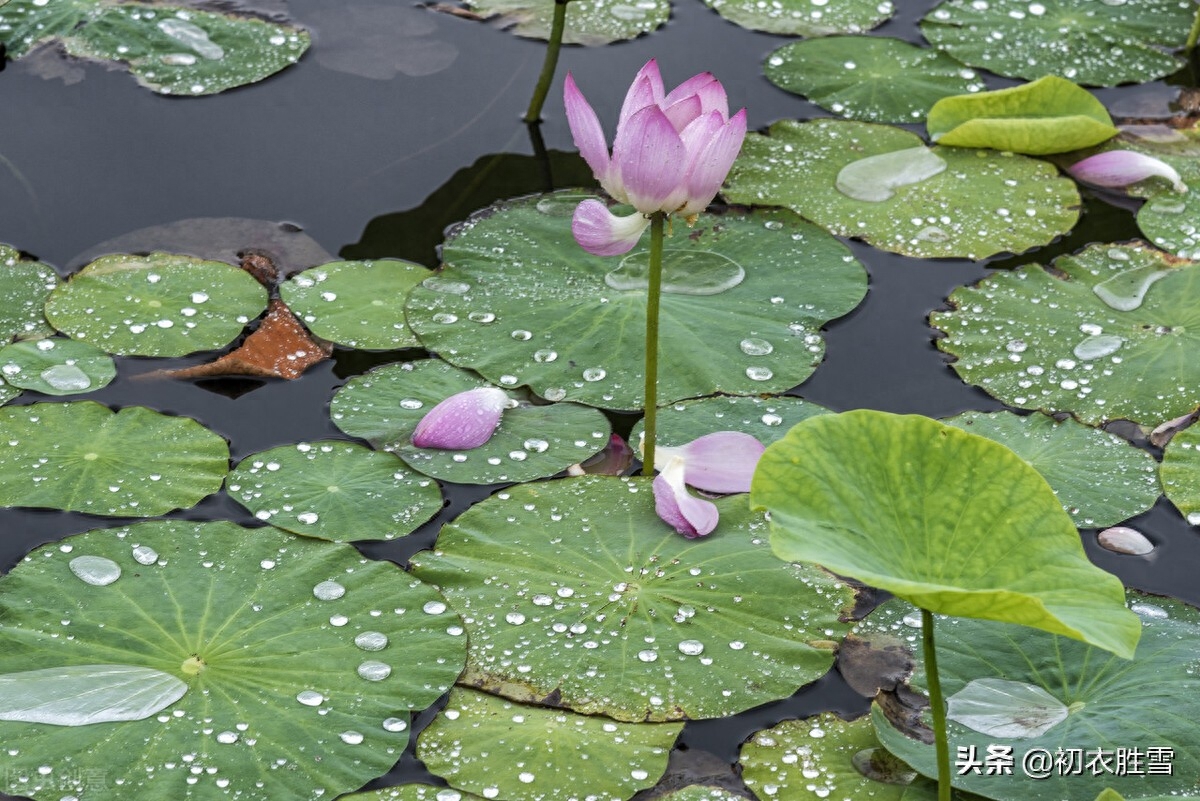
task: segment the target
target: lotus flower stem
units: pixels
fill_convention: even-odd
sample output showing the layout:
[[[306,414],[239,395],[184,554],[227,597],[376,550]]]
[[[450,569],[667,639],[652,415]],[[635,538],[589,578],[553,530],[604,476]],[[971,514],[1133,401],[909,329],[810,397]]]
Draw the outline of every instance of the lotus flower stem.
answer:
[[[655,455],[657,387],[657,366],[663,244],[666,213],[658,210],[651,215],[651,233],[646,322],[645,357],[644,447],[642,473],[645,477],[654,474]]]
[[[923,654],[933,721],[938,778],[938,801],[951,801],[951,773],[947,735],[947,725],[946,710],[939,679],[934,641],[934,617],[930,611],[922,608]]]
[[[540,120],[543,106],[553,80],[559,56],[565,27],[566,11],[569,0],[555,0],[551,29],[542,69],[527,111],[523,119],[527,123],[534,123]]]
[[[1200,36],[1200,8],[1198,8],[1190,31],[1185,46],[1185,52],[1189,52],[1195,47]]]

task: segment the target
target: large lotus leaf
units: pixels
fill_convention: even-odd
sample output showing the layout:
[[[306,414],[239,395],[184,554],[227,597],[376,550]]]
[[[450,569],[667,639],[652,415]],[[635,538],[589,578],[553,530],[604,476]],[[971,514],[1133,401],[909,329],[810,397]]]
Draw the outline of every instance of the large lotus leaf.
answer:
[[[45,308],[47,319],[60,331],[119,355],[175,356],[222,347],[235,338],[266,307],[267,292],[248,272],[223,262],[205,261],[182,255],[155,253],[147,256],[117,255],[98,258],[52,292]]]
[[[1200,788],[1200,760],[1194,722],[1200,714],[1200,678],[1195,669],[1200,656],[1200,613],[1183,603],[1130,594],[1130,605],[1140,619],[1142,637],[1132,662],[1077,641],[1020,626],[984,620],[937,618],[935,634],[939,679],[946,698],[960,697],[984,679],[1027,689],[1013,695],[1013,729],[1021,729],[1029,722],[1023,699],[1036,693],[1067,709],[1066,716],[1040,734],[1032,726],[1019,737],[980,732],[952,719],[947,723],[952,756],[959,749],[973,749],[982,763],[991,746],[1012,746],[1014,770],[1002,777],[968,769],[952,778],[955,786],[1001,801],[1091,801],[1107,786],[1131,797],[1196,793]],[[927,776],[936,776],[934,748],[895,730],[878,704],[871,714],[880,740],[889,750]],[[866,624],[875,631],[902,632],[902,640],[917,632],[900,621],[920,618],[908,607],[891,603],[872,613]],[[1048,757],[1040,776],[1030,776],[1040,755]],[[913,682],[924,687],[923,670],[918,670]]]
[[[776,34],[815,37],[838,33],[858,33],[875,27],[890,17],[895,9],[891,0],[777,0],[765,4],[757,0],[704,0],[723,17],[742,27]]]
[[[1200,296],[1200,267],[1138,245],[1093,245],[1076,255],[1058,257],[1048,269],[1034,264],[993,274],[976,285],[955,290],[950,297],[951,311],[930,314],[931,325],[947,334],[937,342],[939,348],[958,357],[953,366],[963,379],[1013,406],[1048,411],[1069,411],[1085,423],[1096,425],[1108,420],[1127,419],[1152,427],[1193,410],[1200,401],[1200,326],[1195,323]]]
[[[443,777],[456,788],[505,801],[580,798],[621,801],[654,784],[666,769],[669,752],[683,724],[661,723],[620,723],[604,717],[580,715],[567,710],[528,706],[466,688],[455,687],[444,710],[418,738],[417,755],[432,772]]]
[[[607,445],[611,432],[609,421],[597,410],[571,403],[539,405],[512,398],[489,442],[475,449],[454,451],[415,447],[410,440],[414,428],[435,405],[451,395],[489,384],[471,374],[435,359],[412,363],[386,365],[349,381],[332,399],[330,411],[334,424],[346,433],[366,440],[377,448],[398,454],[414,470],[441,480],[472,484],[525,481],[553,475],[595,454]]]
[[[1062,153],[1094,146],[1118,134],[1106,109],[1093,95],[1071,82],[1054,75],[1048,75],[1031,83],[989,92],[951,97],[939,101],[930,109],[926,125],[931,139],[943,145],[994,149],[1034,155]]]
[[[44,316],[43,309],[46,299],[60,281],[52,268],[38,261],[22,259],[18,250],[0,243],[0,343],[8,340],[49,335],[51,330]]]
[[[465,793],[453,788],[421,784],[408,784],[361,792],[339,797],[339,801],[484,801],[483,797],[470,793]]]
[[[468,666],[461,681],[522,701],[538,701],[552,694],[560,704],[584,713],[597,713],[623,720],[670,720],[721,717],[788,695],[828,671],[835,641],[845,629],[838,616],[854,601],[850,589],[816,568],[780,563],[766,546],[766,521],[749,511],[744,495],[718,500],[721,521],[707,539],[685,540],[657,518],[649,480],[609,477],[587,477],[514,487],[479,503],[442,529],[434,551],[413,556],[414,574],[439,586],[466,621],[469,645]]]
[[[19,57],[41,42],[58,39],[72,56],[126,64],[140,84],[163,94],[206,95],[258,81],[296,62],[309,46],[308,32],[280,23],[255,18],[220,14],[190,8],[139,3],[114,4],[103,0],[9,0],[0,11],[0,24],[7,33],[3,38],[11,58]]]
[[[85,342],[55,338],[24,340],[0,348],[0,374],[6,382],[14,387],[34,390],[50,395],[69,395],[92,391],[107,385],[116,377],[116,364],[107,353]]]
[[[1184,62],[1166,51],[1182,46],[1195,12],[1190,3],[1175,0],[1098,1],[1092,0],[1042,0],[1032,3],[1027,0],[948,0],[932,10],[922,21],[921,32],[929,42],[965,63],[1008,77],[1033,79],[1056,74],[1082,84],[1104,86],[1154,80],[1176,71]]]
[[[408,534],[435,515],[444,505],[437,483],[409,471],[394,455],[374,451],[353,442],[320,441],[282,446],[248,456],[229,474],[227,491],[261,520],[293,533],[339,542],[355,540],[386,540]]]
[[[939,51],[919,47],[897,39],[866,36],[847,36],[805,40],[785,45],[772,53],[763,72],[771,82],[790,92],[805,96],[813,102],[847,118],[875,122],[905,123],[919,121],[938,100],[954,95],[981,90],[984,85],[974,72]]]
[[[670,14],[670,0],[640,0],[612,3],[601,0],[572,0],[566,11],[566,21],[562,42],[591,46],[635,38],[658,28],[666,23]],[[499,22],[519,36],[547,40],[551,29],[554,4],[532,0],[464,0],[467,6],[480,15],[499,18]]]
[[[937,148],[917,154],[923,143],[917,135],[901,129],[852,121],[816,120],[806,123],[784,120],[771,125],[769,135],[749,134],[729,176],[725,196],[732,202],[786,206],[838,235],[858,237],[881,249],[923,258],[960,257],[979,259],[1004,251],[1018,253],[1046,243],[1070,230],[1078,219],[1079,196],[1074,184],[1045,162],[1013,154],[958,148]],[[859,200],[837,189],[839,174],[850,165],[871,157],[898,152],[902,154],[867,173],[866,189],[874,189],[881,200]],[[945,168],[918,181],[906,173],[916,155],[941,159]]]
[[[349,347],[363,349],[394,349],[418,347],[419,343],[406,324],[403,308],[409,290],[430,274],[428,268],[402,260],[384,259],[378,260],[333,262],[302,272],[280,286],[280,296],[316,336]]]
[[[95,801],[137,798],[219,799],[268,797],[282,801],[337,796],[388,770],[406,749],[410,714],[429,705],[452,684],[463,663],[464,639],[446,629],[457,621],[433,589],[412,579],[391,563],[363,559],[352,547],[296,538],[270,528],[248,530],[227,522],[156,521],[87,533],[35,550],[0,581],[0,674],[104,664],[156,670],[187,683],[183,697],[159,713],[138,721],[76,725],[0,722],[0,736],[7,749],[2,789],[10,793],[57,799],[69,794]],[[95,687],[95,677],[79,679],[81,693]]]
[[[798,799],[807,797],[845,799],[872,799],[876,801],[900,801],[918,774],[885,751],[879,744],[869,718],[846,721],[831,713],[825,713],[811,718],[785,721],[769,729],[756,733],[742,746],[739,758],[743,780],[760,798]]]
[[[222,437],[189,418],[165,415],[142,407],[128,407],[115,412],[95,402],[81,401],[0,408],[0,505],[49,508],[85,512],[98,515],[139,517],[160,515],[176,508],[188,508],[219,489],[228,467],[229,447]]]
[[[1193,526],[1200,526],[1200,429],[1193,427],[1176,434],[1165,449],[1160,470],[1163,486],[1167,496]]]
[[[1122,583],[1088,561],[1076,530],[1046,481],[1025,461],[1000,444],[923,417],[862,410],[808,419],[766,450],[754,475],[751,504],[771,512],[771,546],[781,559],[818,563],[836,574],[855,578],[936,613],[1014,622],[1077,638],[1126,657],[1132,655],[1139,629],[1136,616],[1124,609]]]
[[[409,322],[427,348],[458,365],[472,369],[504,387],[526,385],[549,400],[571,400],[610,409],[640,409],[643,403],[646,284],[649,236],[623,258],[603,258],[586,254],[571,236],[570,217],[580,195],[564,193],[505,202],[457,228],[442,248],[445,269],[412,291],[407,310]],[[666,242],[660,316],[659,404],[720,392],[747,395],[788,390],[809,376],[825,352],[817,332],[825,322],[848,312],[864,297],[866,274],[844,245],[789,212],[777,210],[702,216],[691,230],[679,219]]]
[[[11,385],[0,379],[0,404],[6,403],[21,394],[21,389]]]
[[[736,431],[750,434],[766,445],[778,440],[794,425],[813,416],[830,413],[825,407],[791,396],[743,397],[731,396],[720,396],[711,398],[679,402],[659,409],[657,420],[657,445],[680,446],[707,434],[722,431]],[[644,421],[639,420],[632,429],[630,439],[635,448],[641,440]]]
[[[968,412],[943,422],[999,442],[1012,450],[1039,472],[1051,487],[1077,527],[1090,528],[1110,526],[1150,509],[1161,493],[1157,477],[1157,464],[1149,453],[1134,447],[1126,440],[1113,434],[1088,427],[1072,419],[1057,421],[1042,413],[1020,416],[1007,412],[982,413]]]

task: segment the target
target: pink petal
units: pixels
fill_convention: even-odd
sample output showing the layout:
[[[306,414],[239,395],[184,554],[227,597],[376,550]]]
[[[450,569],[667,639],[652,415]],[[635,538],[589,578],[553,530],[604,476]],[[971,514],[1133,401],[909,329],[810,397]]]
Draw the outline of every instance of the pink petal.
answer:
[[[655,59],[651,59],[639,70],[626,94],[619,117],[618,127],[636,112],[649,105],[659,105],[663,99],[664,93],[663,82]]]
[[[1068,172],[1074,177],[1085,182],[1105,187],[1123,187],[1156,175],[1171,181],[1176,192],[1186,192],[1187,188],[1177,171],[1169,165],[1155,158],[1137,152],[1124,150],[1114,150],[1094,155],[1082,160],[1068,168]]]
[[[576,208],[572,222],[572,233],[578,244],[589,253],[599,256],[610,256],[624,254],[636,245],[646,227],[651,223],[641,212],[624,217],[612,214],[604,203],[594,198],[581,202]]]
[[[720,188],[740,150],[746,133],[746,113],[744,107],[713,135],[691,162],[685,179],[688,201],[680,213],[687,215],[698,213],[704,210],[713,199]]]
[[[503,390],[493,387],[481,387],[455,394],[443,400],[427,413],[417,425],[412,436],[412,443],[415,447],[448,450],[464,450],[476,448],[488,442],[498,425],[503,411],[508,405],[508,396]]]
[[[574,82],[572,75],[568,73],[564,85],[564,101],[568,122],[575,143],[597,180],[603,185],[607,182],[611,168],[609,153],[603,130],[596,114]]]
[[[681,138],[663,111],[656,106],[649,106],[635,113],[618,128],[613,148],[612,165],[628,197],[628,202],[641,212],[650,213],[661,210],[671,212],[675,208],[664,208],[663,204],[682,182],[684,173],[686,152]]]
[[[700,117],[703,109],[700,98],[695,95],[691,95],[678,102],[664,108],[664,112],[672,124],[676,131],[682,132],[692,121]]]
[[[622,475],[632,463],[633,457],[633,451],[621,436],[617,434],[611,434],[609,443],[603,450],[579,464],[573,465],[567,468],[567,474],[575,476],[588,474],[603,475]]]
[[[749,434],[732,431],[722,431],[700,437],[684,446],[682,456],[685,467],[684,479],[686,484],[701,490],[723,494],[749,492],[752,476],[765,447],[758,439]]]
[[[664,471],[655,477],[652,485],[655,498],[655,507],[657,515],[680,534],[690,539],[707,535],[717,526],[719,515],[717,507],[711,502],[694,497],[688,493],[683,479],[684,467],[683,459],[674,457]]]
[[[688,96],[696,96],[702,102],[702,114],[712,110],[720,110],[723,119],[728,116],[728,105],[725,92],[721,84],[711,73],[705,72],[696,75],[684,82],[668,93],[662,104],[665,108]]]

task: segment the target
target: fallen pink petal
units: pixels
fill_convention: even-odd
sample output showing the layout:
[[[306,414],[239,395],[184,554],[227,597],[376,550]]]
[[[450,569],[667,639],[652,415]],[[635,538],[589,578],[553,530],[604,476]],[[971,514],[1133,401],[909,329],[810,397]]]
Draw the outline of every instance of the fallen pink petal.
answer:
[[[443,400],[427,413],[417,425],[412,436],[412,442],[416,447],[446,450],[468,450],[482,446],[491,439],[509,402],[508,396],[503,390],[493,387],[481,387],[455,394]]]
[[[712,502],[692,496],[684,483],[684,460],[675,456],[653,481],[656,515],[680,534],[689,539],[705,536],[712,532],[718,523],[719,515],[718,509]]]
[[[757,438],[743,432],[723,431],[702,436],[685,445],[676,447],[660,446],[656,449],[656,468],[663,469],[672,459],[679,458],[684,462],[684,480],[687,485],[708,492],[723,494],[749,492],[752,476],[765,447]]]
[[[1113,188],[1121,188],[1156,176],[1169,180],[1176,192],[1187,192],[1188,188],[1177,171],[1168,164],[1156,158],[1137,152],[1125,150],[1113,150],[1085,158],[1068,168],[1068,172],[1076,179],[1099,186]]]

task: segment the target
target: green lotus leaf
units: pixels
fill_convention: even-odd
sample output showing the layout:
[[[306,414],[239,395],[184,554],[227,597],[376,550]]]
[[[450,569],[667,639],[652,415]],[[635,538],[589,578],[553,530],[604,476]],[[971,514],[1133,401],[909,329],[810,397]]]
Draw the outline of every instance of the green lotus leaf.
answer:
[[[743,781],[761,798],[798,798],[815,793],[818,798],[872,799],[876,801],[901,801],[914,781],[924,783],[917,773],[886,752],[879,744],[869,718],[846,721],[831,713],[824,713],[807,719],[786,721],[755,734],[742,746],[739,760]]]
[[[105,352],[86,342],[54,338],[18,341],[0,349],[0,373],[8,384],[21,389],[31,389],[50,395],[69,395],[87,392],[104,387],[114,379],[117,371],[113,359]]]
[[[10,57],[17,58],[37,45],[57,38],[71,56],[122,63],[132,72],[140,84],[164,95],[207,95],[259,81],[295,63],[309,46],[308,33],[284,24],[254,18],[221,14],[190,8],[143,3],[114,4],[100,0],[9,0],[0,11],[0,21]]]
[[[1049,484],[1077,527],[1099,528],[1113,525],[1143,512],[1153,506],[1161,493],[1157,477],[1157,464],[1150,454],[1133,446],[1126,440],[1113,434],[1088,427],[1072,419],[1057,421],[1043,413],[1021,416],[1006,412],[983,413],[967,412],[943,422],[1003,444],[1036,469]]]
[[[808,419],[766,450],[756,470],[751,491],[751,505],[771,512],[771,546],[781,559],[817,563],[836,574],[860,580],[935,613],[1019,623],[1076,638],[1126,657],[1132,656],[1140,628],[1136,616],[1124,609],[1122,582],[1088,562],[1074,526],[1045,480],[1025,461],[1000,444],[917,415],[902,416],[862,410]]]
[[[339,797],[338,801],[484,801],[483,797],[470,793],[461,792],[453,788],[421,784],[408,784],[361,792]]]
[[[962,378],[1012,406],[1053,412],[1068,411],[1087,424],[1097,425],[1109,420],[1127,419],[1150,427],[1192,411],[1200,402],[1200,362],[1192,357],[1200,343],[1200,328],[1191,322],[1200,299],[1200,267],[1141,245],[1097,245],[1055,260],[1049,269],[1033,264],[988,276],[976,285],[955,290],[950,297],[951,311],[930,314],[930,324],[947,335],[937,341],[938,347],[958,358],[952,365]]]
[[[704,0],[724,18],[742,27],[776,34],[815,37],[838,33],[859,33],[873,28],[892,16],[895,9],[891,0],[828,0],[822,3],[815,3],[810,0],[778,0],[769,4],[760,3],[754,0]]]
[[[355,540],[388,540],[410,533],[437,513],[444,505],[439,487],[431,480],[410,472],[394,455],[372,451],[365,446],[341,441],[322,441],[282,446],[245,457],[227,479],[228,492],[261,520],[293,533],[339,542]]]
[[[989,620],[967,619],[938,620],[936,638],[938,673],[943,692],[950,698],[960,697],[985,680],[1023,687],[1023,693],[1050,699],[1067,713],[1040,733],[1026,725],[1029,721],[1019,716],[1014,727],[1023,731],[1020,737],[979,731],[954,720],[947,722],[951,753],[972,748],[981,763],[992,746],[1013,747],[1013,773],[1000,777],[968,769],[953,777],[954,786],[1000,801],[1092,801],[1107,786],[1131,797],[1193,795],[1200,789],[1200,756],[1195,747],[1195,716],[1200,713],[1200,678],[1194,669],[1200,656],[1200,612],[1181,602],[1129,593],[1130,607],[1139,617],[1142,635],[1132,662],[1078,641],[1040,631]],[[899,732],[877,704],[871,713],[878,737],[887,749],[926,776],[936,776],[934,748]],[[881,638],[893,633],[902,642],[915,631],[901,620],[919,623],[919,615],[905,605],[890,603],[872,613],[863,625]],[[1045,748],[1050,756],[1048,775],[1033,778],[1024,771],[1025,755]],[[920,662],[913,683],[924,688],[924,672]],[[1095,771],[1085,766],[1103,752]],[[1152,749],[1174,749],[1169,755]],[[1171,775],[1160,773],[1169,764]]]
[[[1031,83],[1000,90],[943,98],[930,108],[926,126],[932,140],[946,146],[985,148],[1034,155],[1061,153],[1092,147],[1118,134],[1105,107],[1091,94],[1070,81],[1054,75],[1047,75]]]
[[[657,517],[649,479],[586,477],[512,487],[472,507],[441,530],[434,552],[412,557],[415,575],[439,586],[466,622],[469,646],[468,667],[460,681],[522,701],[540,701],[553,693],[557,703],[583,713],[604,714],[621,720],[652,721],[720,717],[787,696],[829,670],[835,641],[846,627],[838,618],[854,601],[848,587],[814,567],[783,564],[773,557],[765,541],[765,520],[749,511],[744,495],[718,500],[721,522],[710,538],[684,540]]]
[[[393,258],[377,260],[333,262],[301,272],[279,286],[282,299],[316,336],[352,348],[381,350],[419,347],[419,343],[405,322],[403,307],[408,291],[431,273],[426,267]]]
[[[111,516],[149,517],[162,514],[177,508],[188,508],[219,489],[228,467],[229,452],[226,440],[189,418],[169,416],[139,406],[114,411],[91,400],[66,403],[39,403],[26,406],[0,408],[0,505],[47,508]]]
[[[935,47],[963,62],[1004,76],[1033,79],[1056,74],[1081,84],[1103,86],[1154,80],[1176,71],[1184,61],[1166,51],[1181,47],[1195,15],[1190,4],[1169,0],[1139,0],[1135,3],[1082,0],[1043,0],[1034,4],[1024,0],[990,0],[986,3],[969,0],[946,0],[931,11],[921,22],[921,33]]]
[[[570,403],[536,406],[511,394],[513,407],[505,410],[497,428],[487,443],[475,449],[456,451],[415,447],[410,438],[417,424],[438,403],[451,395],[490,384],[466,372],[435,359],[411,363],[386,365],[349,381],[334,397],[329,407],[334,424],[345,433],[365,439],[377,448],[395,453],[417,472],[442,480],[470,484],[526,481],[554,475],[602,450],[608,443],[611,430],[609,422],[598,410]]]
[[[682,728],[682,723],[620,723],[604,717],[580,715],[567,710],[528,706],[466,688],[454,687],[445,710],[419,736],[416,753],[430,771],[445,778],[453,787],[491,798],[524,801],[565,798],[602,798],[618,801],[632,797],[637,791],[654,785],[665,770],[669,753]]]
[[[817,415],[831,413],[824,407],[792,396],[754,397],[720,396],[690,401],[683,401],[659,409],[657,421],[657,445],[682,446],[704,435],[720,431],[735,431],[750,434],[766,445],[778,440],[795,424]],[[629,439],[636,451],[641,439],[644,421],[640,419],[633,427]]]
[[[35,338],[50,335],[52,331],[44,316],[43,309],[46,300],[50,293],[60,282],[52,267],[37,261],[23,259],[17,249],[0,243],[0,342],[16,339]]]
[[[837,235],[858,237],[881,249],[923,258],[960,257],[979,259],[1004,251],[1018,253],[1046,243],[1070,230],[1078,219],[1079,196],[1075,186],[1048,163],[1009,153],[942,147],[926,149],[918,136],[902,129],[843,120],[818,120],[802,123],[786,120],[771,125],[768,135],[749,133],[730,174],[724,194],[730,202],[787,206]],[[838,188],[840,178],[848,168],[853,176],[853,196]]]
[[[47,318],[56,329],[119,355],[180,356],[193,352],[221,348],[240,334],[250,320],[258,316],[266,306],[267,291],[244,270],[222,262],[206,261],[179,255],[156,253],[145,256],[117,255],[98,258],[52,292],[45,308]]]
[[[7,749],[1,787],[8,793],[58,798],[66,794],[99,801],[136,798],[220,799],[261,797],[266,785],[273,800],[331,798],[387,771],[406,749],[410,714],[429,705],[452,684],[462,665],[464,646],[439,595],[390,563],[363,559],[352,547],[296,538],[270,528],[248,530],[227,522],[156,521],[86,533],[37,549],[0,581],[0,676],[50,669],[59,676],[83,666],[114,664],[168,675],[186,684],[184,696],[159,713],[134,721],[65,726],[26,722],[0,722],[0,735]],[[77,681],[81,693],[95,685],[86,672]],[[149,676],[138,685],[147,690],[157,680]]]
[[[813,102],[847,118],[872,122],[905,123],[921,120],[934,104],[952,95],[981,90],[984,85],[974,72],[939,51],[919,47],[897,39],[868,36],[845,36],[813,39],[786,44],[768,56],[764,72],[769,81],[786,90],[806,97]]]
[[[571,400],[603,408],[633,410],[642,407],[648,239],[620,259],[587,255],[572,238],[570,218],[581,194],[559,193],[501,203],[452,231],[442,251],[445,268],[412,291],[407,309],[409,323],[425,346],[456,365],[474,370],[503,387],[526,385],[547,400]],[[825,322],[848,312],[863,298],[867,277],[845,246],[786,210],[701,215],[693,229],[678,219],[664,249],[664,289],[660,305],[660,353],[670,355],[659,373],[659,404],[716,393],[749,395],[788,390],[809,376],[825,351],[818,331]]]
[[[0,404],[6,403],[21,394],[21,389],[13,386],[2,380],[0,380]]]
[[[573,0],[566,10],[566,23],[562,39],[563,43],[593,46],[634,38],[657,29],[666,23],[670,15],[670,0],[641,0],[629,3],[607,3],[600,0]],[[498,18],[501,25],[511,29],[515,35],[548,41],[553,17],[553,4],[527,0],[462,0],[470,9],[487,18]]]
[[[1200,429],[1193,427],[1177,433],[1172,439],[1164,451],[1160,472],[1162,482],[1166,495],[1192,526],[1200,526]]]

